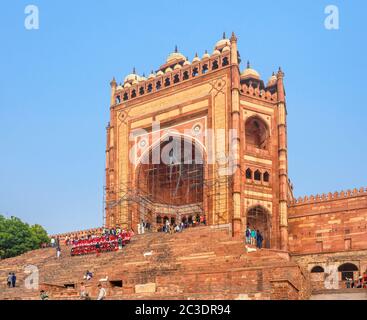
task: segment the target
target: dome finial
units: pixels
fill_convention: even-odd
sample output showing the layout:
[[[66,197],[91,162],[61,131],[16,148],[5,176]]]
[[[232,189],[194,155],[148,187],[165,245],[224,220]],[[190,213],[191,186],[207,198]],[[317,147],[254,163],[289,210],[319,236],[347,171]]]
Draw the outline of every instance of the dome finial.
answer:
[[[249,59],[247,62],[247,69],[250,69],[251,67]]]
[[[136,70],[135,65],[133,68],[133,72],[131,73],[136,74]]]
[[[178,53],[178,47],[179,46],[175,45],[175,53]]]
[[[232,32],[231,39],[230,37],[231,42],[237,42],[237,38],[234,32]]]
[[[223,32],[223,39],[226,39],[226,34],[227,33]]]
[[[196,57],[198,57],[198,53],[196,51],[195,56]]]

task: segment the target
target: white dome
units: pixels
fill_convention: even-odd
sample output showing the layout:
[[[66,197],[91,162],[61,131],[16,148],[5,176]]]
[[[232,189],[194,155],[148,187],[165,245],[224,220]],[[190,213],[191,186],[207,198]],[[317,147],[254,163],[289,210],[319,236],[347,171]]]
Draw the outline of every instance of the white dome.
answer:
[[[210,57],[210,56],[206,50],[202,58],[203,59],[209,59]]]
[[[197,54],[196,54],[192,62],[192,63],[196,63],[201,61]]]
[[[229,46],[225,46],[222,50],[222,52],[226,52],[230,51],[230,47]]]
[[[247,67],[248,68],[244,70],[241,75],[241,79],[246,79],[251,78],[255,79],[260,80],[260,74],[255,70],[251,68],[249,63],[248,61]]]
[[[161,70],[159,70],[156,75],[159,76],[165,75],[164,74],[162,70]]]
[[[183,67],[179,64],[177,64],[174,66],[174,70],[177,70],[182,68]]]
[[[170,63],[173,62],[177,60],[186,60],[185,56],[179,52],[178,53],[177,45],[175,48],[175,52],[171,53],[168,57],[166,61],[166,63]]]
[[[215,49],[212,54],[212,56],[216,56],[220,55],[220,51],[216,49]]]
[[[128,82],[126,82],[124,86],[124,88],[130,88],[131,86],[132,85]]]
[[[125,77],[124,81],[125,83],[128,82],[132,82],[136,80],[139,81],[140,78],[138,74],[136,74],[135,68],[133,68],[133,72]]]
[[[172,68],[168,67],[165,71],[165,73],[169,73],[173,71]]]
[[[277,82],[277,77],[273,72],[273,75],[269,78],[267,86],[271,86],[276,84]]]

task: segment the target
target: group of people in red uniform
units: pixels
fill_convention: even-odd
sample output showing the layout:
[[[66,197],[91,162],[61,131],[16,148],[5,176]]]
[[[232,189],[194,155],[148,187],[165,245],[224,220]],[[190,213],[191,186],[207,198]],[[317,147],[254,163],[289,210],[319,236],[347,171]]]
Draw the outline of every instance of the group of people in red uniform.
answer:
[[[72,245],[71,252],[71,256],[77,256],[91,254],[97,254],[105,252],[117,251],[130,242],[131,239],[134,234],[133,231],[117,230],[114,229],[113,231],[109,230],[105,230],[102,235],[89,235],[80,239],[74,239],[68,243]]]

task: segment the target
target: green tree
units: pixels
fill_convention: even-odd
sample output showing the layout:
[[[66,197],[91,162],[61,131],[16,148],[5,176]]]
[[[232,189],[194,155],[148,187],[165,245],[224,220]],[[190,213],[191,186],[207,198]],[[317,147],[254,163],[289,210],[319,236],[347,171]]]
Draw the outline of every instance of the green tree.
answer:
[[[28,251],[40,248],[40,245],[49,241],[47,234],[43,227],[39,225],[35,225],[31,226],[26,223],[22,222],[19,218],[13,217],[8,219],[1,215],[0,216],[0,257],[1,259],[13,257],[24,253]]]

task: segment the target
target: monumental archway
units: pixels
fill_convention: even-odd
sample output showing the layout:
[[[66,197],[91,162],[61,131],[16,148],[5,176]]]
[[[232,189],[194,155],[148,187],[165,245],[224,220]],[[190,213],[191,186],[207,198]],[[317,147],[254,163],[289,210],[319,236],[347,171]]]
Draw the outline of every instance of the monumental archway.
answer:
[[[204,150],[201,144],[193,138],[181,135],[168,135],[150,148],[142,157],[136,169],[136,179],[135,183],[139,197],[138,212],[139,220],[143,219],[148,222],[153,226],[154,230],[158,230],[167,220],[171,222],[177,223],[183,220],[189,221],[191,216],[193,217],[205,215],[204,204],[204,190],[205,168]],[[147,212],[151,212],[151,218],[147,216]]]

